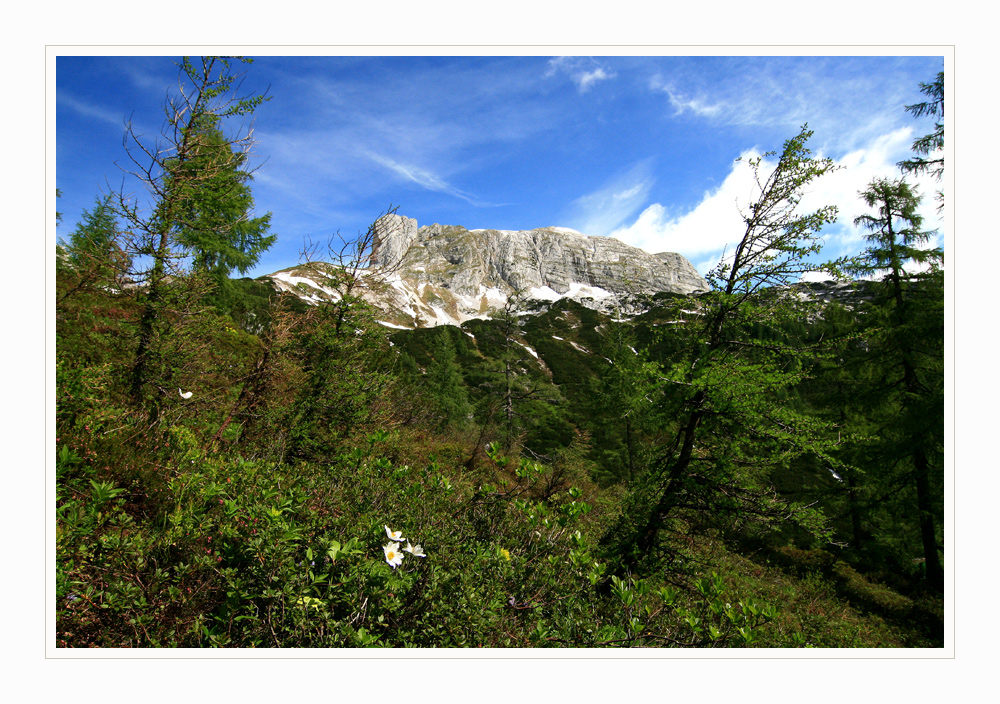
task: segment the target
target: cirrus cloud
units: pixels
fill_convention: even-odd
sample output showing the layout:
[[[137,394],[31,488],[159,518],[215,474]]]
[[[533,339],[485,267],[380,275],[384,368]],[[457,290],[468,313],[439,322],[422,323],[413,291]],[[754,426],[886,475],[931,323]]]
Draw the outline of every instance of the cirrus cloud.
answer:
[[[633,165],[626,171],[613,177],[598,189],[577,199],[570,204],[568,219],[572,228],[585,234],[603,236],[609,233],[638,211],[647,200],[653,183],[652,170],[652,159],[645,159]]]
[[[578,90],[581,94],[589,91],[597,82],[612,79],[618,75],[614,72],[606,69],[593,58],[585,57],[561,56],[550,60],[545,77],[550,77],[559,74],[567,75],[577,86]]]

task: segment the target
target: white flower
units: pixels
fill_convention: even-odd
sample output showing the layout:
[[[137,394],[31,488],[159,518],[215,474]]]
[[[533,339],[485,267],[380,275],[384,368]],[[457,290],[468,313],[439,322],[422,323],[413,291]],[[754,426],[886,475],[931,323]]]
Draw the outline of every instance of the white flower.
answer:
[[[178,391],[182,399],[188,399],[192,396],[192,392],[184,392],[179,388],[178,387]]]
[[[399,541],[403,539],[401,531],[392,531],[388,526],[384,526],[387,535],[390,540],[395,541]]]
[[[403,550],[411,554],[416,557],[426,557],[421,545],[412,546],[408,540],[406,546]]]
[[[403,559],[403,556],[399,549],[399,543],[389,542],[383,548],[385,555],[386,562],[395,569],[396,566],[400,565]]]

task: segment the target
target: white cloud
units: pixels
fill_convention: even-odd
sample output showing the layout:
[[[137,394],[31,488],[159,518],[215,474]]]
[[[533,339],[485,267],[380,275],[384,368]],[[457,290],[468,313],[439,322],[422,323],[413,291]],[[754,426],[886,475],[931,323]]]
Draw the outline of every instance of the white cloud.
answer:
[[[406,179],[416,183],[429,190],[447,192],[451,190],[447,183],[432,173],[419,167],[399,163],[390,158],[375,154],[370,154],[371,159]]]
[[[602,68],[598,68],[593,71],[577,74],[574,78],[578,85],[580,92],[585,92],[590,89],[591,85],[598,81],[607,79],[614,76],[608,73]]]
[[[853,225],[855,218],[871,211],[858,195],[875,178],[900,178],[897,162],[912,155],[909,148],[914,138],[913,128],[906,127],[876,138],[865,148],[852,151],[836,162],[843,168],[817,181],[814,189],[803,198],[801,208],[813,210],[828,202],[839,206],[838,222],[830,227],[825,254],[828,258],[855,254],[864,248],[864,231]],[[923,228],[930,230],[939,226],[935,195],[938,185],[931,177],[906,178],[923,197],[919,213],[924,217]],[[940,235],[931,246],[941,246]]]
[[[450,185],[432,172],[417,166],[400,163],[390,158],[372,153],[367,154],[374,161],[387,168],[400,176],[429,190],[448,194],[466,201],[473,205],[488,205],[478,201],[472,196]]]
[[[668,251],[683,254],[703,274],[718,262],[727,246],[730,250],[742,239],[745,227],[738,208],[745,207],[757,191],[747,159],[758,155],[756,151],[748,151],[735,163],[719,188],[705,192],[700,202],[692,209],[683,213],[672,213],[659,202],[647,206],[631,224],[612,230],[610,236],[653,253]],[[846,154],[834,163],[842,168],[811,183],[799,206],[799,212],[808,213],[830,203],[839,207],[838,222],[823,229],[827,244],[820,257],[827,259],[858,253],[863,247],[864,233],[853,226],[853,220],[868,210],[858,195],[876,177],[899,178],[896,162],[909,156],[913,129],[903,128],[871,140],[865,147]],[[937,227],[936,203],[933,196],[937,185],[931,178],[913,181],[924,198],[922,205],[925,229]],[[769,173],[774,160],[762,163],[762,173]],[[930,246],[941,246],[938,237]]]
[[[638,196],[643,195],[648,189],[648,183],[644,182],[639,182],[623,191],[613,193],[611,197],[613,200],[618,201],[630,202]]]
[[[671,86],[664,84],[662,79],[658,74],[650,82],[650,88],[655,91],[662,92],[667,95],[671,105],[675,108],[675,117],[687,111],[703,117],[718,117],[724,112],[724,105],[718,102],[710,104],[703,98],[686,98],[681,95]]]
[[[705,192],[701,201],[695,208],[686,213],[675,215],[660,203],[649,204],[631,225],[614,230],[610,236],[653,253],[668,251],[680,253],[694,262],[721,251],[728,244],[738,242],[743,232],[742,222],[737,207],[738,202],[745,203],[754,186],[751,172],[745,163],[737,162],[718,189]],[[753,152],[747,152],[743,158],[754,156]]]
[[[588,235],[606,235],[639,210],[647,199],[653,182],[651,175],[652,161],[647,159],[632,166],[628,171],[613,178],[597,190],[577,199],[570,205],[568,219],[574,229]]]
[[[671,103],[677,110],[676,115],[688,110],[702,116],[714,116],[718,114],[722,111],[722,106],[718,104],[707,105],[703,100],[695,99],[683,100],[668,90],[668,96]]]
[[[745,57],[733,56],[708,60],[693,58],[661,64],[648,81],[649,91],[665,98],[663,105],[675,117],[682,115],[703,120],[709,124],[760,128],[781,132],[794,130],[807,122],[816,132],[816,141],[840,152],[861,147],[908,119],[902,111],[903,105],[918,101],[917,80],[907,62],[888,57]]]
[[[57,97],[58,103],[72,109],[80,114],[115,126],[123,129],[126,122],[126,116],[88,103],[85,103],[65,94],[65,92],[60,92]]]
[[[584,57],[563,56],[552,59],[548,62],[548,69],[545,76],[549,77],[559,74],[566,74],[577,86],[580,93],[584,93],[590,90],[598,81],[613,79],[618,75],[614,72],[606,70],[594,58]]]

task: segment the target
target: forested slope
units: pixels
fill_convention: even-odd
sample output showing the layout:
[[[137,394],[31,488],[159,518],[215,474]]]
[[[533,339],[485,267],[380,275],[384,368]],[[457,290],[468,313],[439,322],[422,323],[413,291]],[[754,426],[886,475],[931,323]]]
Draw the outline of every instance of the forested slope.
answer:
[[[944,647],[943,253],[930,248],[915,206],[920,198],[901,180],[876,180],[862,196],[871,212],[858,221],[870,233],[862,255],[821,265],[833,275],[860,277],[858,297],[827,303],[793,285],[810,269],[835,209],[798,212],[801,191],[832,167],[807,149],[808,129],[784,143],[773,171],[760,158],[748,162],[763,188],[747,209],[742,243],[706,277],[712,290],[697,296],[659,295],[637,316],[603,314],[565,299],[529,316],[515,295],[488,319],[405,332],[385,327],[363,293],[374,277],[357,266],[369,260],[374,229],[354,243],[353,266],[325,266],[323,285],[338,294],[313,305],[238,276],[269,243],[268,218],[249,218],[248,178],[213,115],[253,112],[253,97],[220,104],[233,76],[209,59],[184,66],[196,86],[186,110],[176,110],[176,151],[147,171],[157,206],[146,214],[100,199],[56,255],[56,640],[61,647]]]

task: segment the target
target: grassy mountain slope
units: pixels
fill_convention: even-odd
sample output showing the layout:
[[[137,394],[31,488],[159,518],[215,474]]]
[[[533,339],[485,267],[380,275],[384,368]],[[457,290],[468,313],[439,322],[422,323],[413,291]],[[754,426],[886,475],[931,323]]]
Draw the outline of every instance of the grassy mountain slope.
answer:
[[[653,576],[611,579],[597,544],[622,508],[622,436],[596,411],[595,398],[615,353],[614,320],[570,301],[557,302],[540,315],[524,318],[511,343],[496,320],[473,320],[458,328],[393,331],[377,325],[361,306],[346,311],[350,324],[337,329],[336,320],[242,281],[242,301],[199,308],[197,315],[176,314],[161,333],[161,407],[155,422],[134,405],[122,383],[132,359],[138,310],[129,295],[76,288],[73,272],[60,271],[57,311],[56,637],[60,647],[941,647],[940,601],[901,578],[891,585],[859,571],[830,547],[746,541],[691,522],[673,547],[673,561]],[[438,429],[437,403],[422,383],[440,334],[448,334],[475,412],[473,424]],[[519,440],[508,451],[501,448],[497,399],[505,368],[527,395],[517,403]],[[669,344],[660,331],[671,315],[668,305],[636,319],[637,352]],[[386,529],[403,533],[394,549]],[[403,556],[397,565],[386,548]]]

